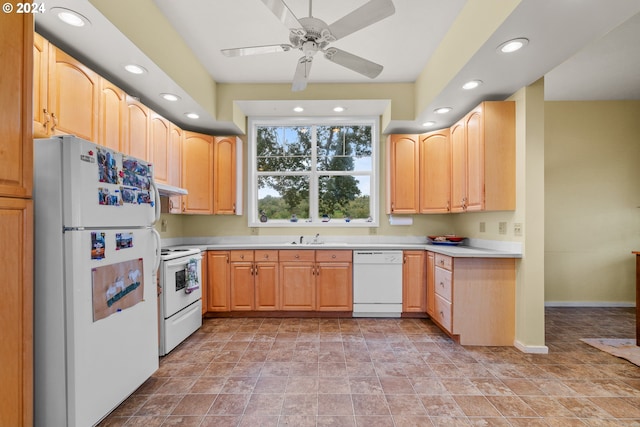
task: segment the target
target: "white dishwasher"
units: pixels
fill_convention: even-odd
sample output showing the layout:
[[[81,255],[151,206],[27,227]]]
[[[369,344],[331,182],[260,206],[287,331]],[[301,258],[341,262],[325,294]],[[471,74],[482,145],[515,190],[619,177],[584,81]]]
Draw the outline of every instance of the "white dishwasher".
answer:
[[[363,251],[353,251],[353,317],[400,317],[402,312],[402,274],[403,252],[399,250],[379,251]]]

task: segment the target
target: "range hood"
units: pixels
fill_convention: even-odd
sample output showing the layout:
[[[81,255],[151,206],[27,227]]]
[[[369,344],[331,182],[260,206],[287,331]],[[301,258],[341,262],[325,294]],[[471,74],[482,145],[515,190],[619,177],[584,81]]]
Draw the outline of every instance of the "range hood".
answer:
[[[160,195],[164,196],[188,195],[188,191],[185,189],[170,185],[162,183],[156,182],[156,186]]]

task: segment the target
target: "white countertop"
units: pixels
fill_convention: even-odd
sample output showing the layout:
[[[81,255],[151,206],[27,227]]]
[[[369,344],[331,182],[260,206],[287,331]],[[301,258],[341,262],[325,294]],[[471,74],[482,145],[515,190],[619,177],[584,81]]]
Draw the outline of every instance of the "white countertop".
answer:
[[[454,257],[497,258],[522,258],[521,244],[517,242],[510,242],[490,241],[475,239],[466,239],[463,245],[456,246],[429,244],[425,238],[408,237],[406,238],[382,237],[375,239],[365,239],[361,237],[348,237],[349,241],[332,241],[334,237],[329,237],[325,240],[320,239],[321,243],[315,244],[311,243],[293,244],[299,237],[293,236],[273,237],[260,239],[243,236],[236,239],[232,238],[201,238],[167,239],[163,241],[163,246],[170,247],[196,247],[202,250],[241,250],[245,249],[300,250],[320,250],[324,249],[339,250],[426,250]]]

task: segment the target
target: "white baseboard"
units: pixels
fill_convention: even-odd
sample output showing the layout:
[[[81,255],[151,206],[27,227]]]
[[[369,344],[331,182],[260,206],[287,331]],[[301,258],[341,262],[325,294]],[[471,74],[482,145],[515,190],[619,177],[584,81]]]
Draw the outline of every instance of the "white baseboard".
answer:
[[[548,301],[544,303],[544,307],[635,307],[635,303],[631,302],[607,302],[575,301],[571,302],[561,301]]]
[[[549,350],[547,346],[536,346],[526,345],[515,339],[514,344],[516,348],[524,353],[537,354],[548,354]]]

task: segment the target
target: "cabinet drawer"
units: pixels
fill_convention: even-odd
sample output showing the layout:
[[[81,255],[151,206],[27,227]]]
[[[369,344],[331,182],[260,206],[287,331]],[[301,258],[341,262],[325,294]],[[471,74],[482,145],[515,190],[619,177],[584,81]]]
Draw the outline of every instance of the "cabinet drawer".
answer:
[[[265,261],[278,261],[278,251],[276,250],[255,250],[254,255],[254,259],[256,262]]]
[[[450,302],[452,301],[452,272],[439,267],[435,267],[435,292],[443,298]]]
[[[316,262],[352,262],[352,251],[348,250],[317,250],[315,256]]]
[[[315,254],[315,250],[279,250],[278,253],[279,261],[307,261],[314,262]]]
[[[453,259],[452,257],[436,253],[435,256],[435,265],[450,271],[452,270],[453,263]]]
[[[254,251],[252,250],[234,250],[230,252],[230,261],[233,262],[241,262],[245,261],[248,262],[252,262],[254,257]]]
[[[444,299],[439,295],[436,294],[435,299],[435,313],[434,319],[443,327],[448,331],[452,333],[452,304]]]

